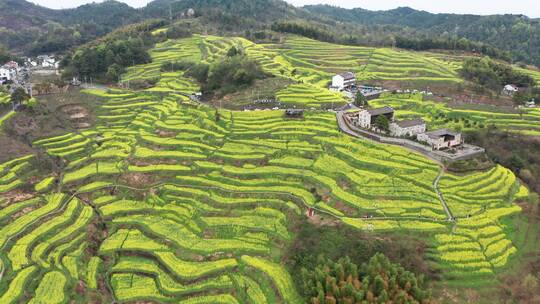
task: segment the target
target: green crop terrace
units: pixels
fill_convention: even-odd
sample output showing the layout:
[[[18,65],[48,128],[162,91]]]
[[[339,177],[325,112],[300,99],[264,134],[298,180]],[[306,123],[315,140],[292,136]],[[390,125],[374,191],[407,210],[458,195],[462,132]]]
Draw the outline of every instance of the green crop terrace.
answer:
[[[282,261],[284,253],[295,237],[292,227],[294,220],[305,216],[307,208],[314,208],[317,215],[330,218],[364,231],[419,231],[428,236],[429,256],[449,283],[490,284],[520,250],[512,238],[511,227],[502,224],[502,219],[521,211],[514,201],[528,197],[528,190],[505,168],[497,167],[489,171],[457,176],[442,171],[440,165],[412,151],[348,137],[339,132],[334,114],[321,111],[307,111],[302,119],[285,119],[282,111],[256,111],[246,112],[222,110],[217,121],[214,108],[191,102],[186,96],[196,84],[171,87],[170,83],[185,78],[159,72],[160,62],[185,58],[208,60],[223,53],[231,44],[242,43],[248,51],[256,47],[262,52],[276,52],[271,46],[254,46],[240,39],[195,36],[188,39],[160,44],[152,52],[154,63],[131,68],[123,80],[159,77],[157,87],[136,92],[116,89],[85,91],[100,98],[96,124],[88,130],[35,141],[32,145],[62,164],[62,170],[44,176],[39,169],[39,157],[31,155],[0,164],[0,303],[65,303],[70,299],[86,302],[75,290],[108,290],[117,303],[148,301],[174,303],[303,303],[302,299]],[[450,222],[433,184],[441,173],[439,188],[457,222]],[[360,52],[361,48],[344,47],[344,52]]]
[[[432,256],[447,273],[449,279],[489,280],[517,250],[498,222],[499,217],[520,211],[512,200],[528,195],[510,171],[500,168],[463,177],[444,173],[440,187],[458,221],[454,233],[432,184],[441,170],[438,165],[413,152],[343,136],[337,130],[334,115],[323,112],[308,112],[303,120],[286,120],[280,111],[222,112],[222,119],[216,123],[212,108],[191,103],[173,93],[166,96],[149,91],[136,93],[125,91],[87,92],[103,96],[98,123],[92,130],[39,140],[33,143],[49,154],[66,160],[67,164],[61,176],[48,176],[35,181],[34,158],[30,156],[3,164],[0,188],[6,199],[2,202],[0,238],[2,269],[2,303],[15,302],[25,298],[24,292],[30,285],[34,302],[45,296],[62,304],[69,296],[80,279],[88,289],[109,284],[117,301],[152,300],[166,302],[204,303],[218,299],[223,303],[274,303],[277,299],[289,303],[301,302],[289,275],[280,262],[280,252],[291,242],[290,217],[304,216],[307,207],[314,207],[320,213],[366,231],[419,230],[433,233]],[[87,226],[97,221],[107,222],[108,232],[95,254],[91,254]],[[32,197],[13,202],[9,194],[29,184],[37,190]],[[318,201],[312,189],[316,189],[322,199]]]
[[[122,82],[126,84],[135,79],[150,79],[159,80],[156,86],[150,91],[166,93],[180,92],[189,94],[199,90],[198,84],[192,79],[183,76],[183,71],[169,72],[160,71],[162,65],[180,60],[185,61],[211,63],[226,55],[227,51],[233,46],[242,48],[248,57],[259,62],[265,71],[277,77],[288,78],[297,82],[275,93],[276,97],[284,103],[317,108],[343,104],[347,101],[341,93],[332,92],[327,88],[334,74],[345,71],[354,71],[359,81],[384,80],[399,81],[411,83],[415,82],[456,83],[462,82],[458,75],[459,61],[437,54],[413,52],[383,48],[379,49],[331,44],[296,36],[287,36],[281,44],[257,44],[242,38],[193,35],[193,37],[179,40],[169,40],[159,44],[151,51],[152,63],[129,68],[127,73],[122,78]]]

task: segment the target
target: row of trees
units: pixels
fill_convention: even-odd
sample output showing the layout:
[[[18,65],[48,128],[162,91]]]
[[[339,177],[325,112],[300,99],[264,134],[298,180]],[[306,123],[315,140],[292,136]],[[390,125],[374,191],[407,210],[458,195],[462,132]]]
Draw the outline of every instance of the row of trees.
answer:
[[[508,51],[504,51],[484,43],[475,42],[465,38],[459,38],[455,37],[451,38],[408,38],[410,37],[397,36],[395,39],[395,46],[399,48],[415,50],[430,50],[434,49],[455,50],[467,51],[476,53],[507,61],[511,61],[511,56]]]
[[[422,276],[417,277],[399,265],[391,263],[381,252],[371,258],[369,262],[358,266],[347,257],[341,258],[337,261],[333,261],[322,256],[318,257],[316,266],[309,270],[305,268],[301,269],[302,285],[302,291],[311,304],[360,303],[428,303],[431,297],[431,291],[427,289]]]
[[[307,24],[303,24],[291,22],[277,22],[272,24],[271,30],[278,32],[295,34],[310,38],[317,40],[328,42],[336,42],[336,36],[332,33],[326,31],[314,26]]]
[[[373,36],[379,36],[379,40],[370,41],[365,37],[360,37],[356,34],[351,33],[344,35],[337,32],[338,30],[333,31],[321,26],[316,26],[309,23],[287,22],[274,22],[271,27],[272,31],[295,34],[322,41],[336,43],[355,45],[362,45],[369,44],[379,46],[392,46],[405,49],[418,50],[445,49],[443,50],[457,50],[473,52],[499,59],[507,61],[511,61],[511,56],[509,52],[501,50],[484,43],[475,42],[465,38],[450,37],[444,38],[419,38],[407,37],[399,35],[389,34],[386,29],[372,29],[369,33]]]
[[[483,58],[470,58],[465,60],[460,74],[466,79],[493,90],[501,90],[504,85],[509,84],[513,84],[519,87],[533,87],[535,84],[535,79],[528,75],[515,70],[509,65],[497,62],[485,57]]]

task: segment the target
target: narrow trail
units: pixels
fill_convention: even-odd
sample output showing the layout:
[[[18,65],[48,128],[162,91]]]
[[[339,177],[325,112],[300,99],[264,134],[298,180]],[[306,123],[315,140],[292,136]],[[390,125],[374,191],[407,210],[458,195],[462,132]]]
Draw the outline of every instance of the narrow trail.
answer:
[[[434,189],[448,217],[449,222],[450,221],[455,222],[455,219],[445,200],[443,195],[439,188],[439,184],[440,180],[444,174],[444,169],[445,168],[441,167],[438,175],[433,184]]]

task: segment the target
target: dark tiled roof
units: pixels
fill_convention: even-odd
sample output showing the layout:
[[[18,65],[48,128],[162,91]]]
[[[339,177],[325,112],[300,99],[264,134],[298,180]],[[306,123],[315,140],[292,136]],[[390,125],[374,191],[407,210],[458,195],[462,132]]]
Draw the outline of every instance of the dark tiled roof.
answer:
[[[442,136],[448,135],[452,136],[456,136],[460,133],[447,129],[438,129],[440,130],[436,130],[424,133],[427,135],[431,138],[435,138],[434,139],[438,138]]]
[[[304,111],[301,109],[286,109],[285,112],[287,115],[298,115],[303,114]]]
[[[346,72],[338,74],[343,77],[346,80],[350,80],[355,78],[355,74],[351,72]]]
[[[425,123],[426,122],[422,119],[413,119],[411,120],[402,120],[397,122],[397,125],[402,128],[407,128],[420,125],[424,125]]]
[[[394,112],[393,108],[386,106],[385,107],[374,109],[372,109],[368,110],[369,114],[372,116],[388,114],[390,114]]]

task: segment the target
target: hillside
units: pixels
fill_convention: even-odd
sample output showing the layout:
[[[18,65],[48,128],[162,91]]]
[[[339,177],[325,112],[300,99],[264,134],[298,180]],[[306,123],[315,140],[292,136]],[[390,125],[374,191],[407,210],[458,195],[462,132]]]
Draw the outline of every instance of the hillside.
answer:
[[[100,37],[119,27],[139,21],[143,19],[137,10],[123,3],[115,1],[106,1],[102,3],[95,3],[84,5],[74,9],[54,10],[42,7],[23,0],[1,0],[0,5],[0,44],[5,46],[14,51],[33,54],[62,51]]]
[[[409,78],[406,69],[390,72],[383,67],[395,55],[414,67],[430,62],[433,68],[416,71],[430,76],[434,68],[445,81],[454,82],[453,67],[440,59],[421,57],[414,52],[393,54],[389,49],[369,49],[333,45],[293,36],[279,45],[259,45],[242,38],[195,35],[184,39],[164,41],[151,50],[152,63],[130,68],[123,81],[156,78],[156,87],[135,91],[121,89],[82,91],[95,100],[87,104],[78,96],[70,106],[91,107],[96,119],[90,127],[32,140],[32,146],[41,152],[12,159],[0,165],[0,274],[0,302],[86,302],[231,303],[306,303],[304,291],[285,264],[287,250],[294,244],[298,227],[319,226],[326,230],[347,226],[358,233],[359,238],[387,239],[392,233],[418,235],[428,249],[420,253],[434,273],[436,291],[441,294],[452,288],[489,287],[499,283],[496,275],[507,270],[522,253],[529,237],[513,223],[522,213],[517,203],[528,197],[528,191],[511,171],[501,166],[458,175],[446,171],[437,163],[409,150],[350,137],[338,131],[335,114],[325,111],[310,110],[300,119],[285,118],[282,111],[235,111],[216,108],[190,100],[187,95],[198,90],[198,84],[182,71],[160,72],[161,64],[182,59],[196,62],[211,63],[221,60],[233,45],[244,47],[248,55],[259,60],[267,71],[297,80],[300,87],[322,90],[326,71],[317,74],[309,60],[319,60],[330,72],[334,65],[363,53],[380,52],[384,57],[366,73],[366,77]],[[293,102],[318,103],[312,96],[289,92]],[[355,295],[361,299],[375,301],[368,293]],[[310,207],[316,215],[305,220]]]
[[[463,37],[471,40],[485,43],[510,52],[514,60],[540,65],[540,21],[536,19],[531,19],[521,15],[499,15],[485,16],[450,14],[433,14],[428,12],[415,10],[407,7],[403,7],[386,11],[370,11],[359,8],[355,9],[346,9],[325,5],[304,6],[304,8],[316,15],[324,16],[334,20],[353,23],[362,26],[366,32],[375,35],[383,28],[391,27],[385,31],[390,31],[395,35],[413,38],[432,38],[443,39],[455,37]]]
[[[433,44],[434,48],[452,49],[456,47],[470,51],[479,51],[490,46],[507,51],[513,60],[536,65],[540,65],[540,21],[522,16],[508,15],[483,16],[446,14],[433,14],[408,8],[402,8],[386,11],[371,11],[360,9],[349,10],[323,5],[309,6],[297,8],[281,0],[258,0],[254,1],[240,0],[155,0],[142,9],[135,9],[116,1],[107,1],[97,4],[88,4],[74,9],[60,10],[52,10],[34,5],[24,0],[4,0],[1,3],[0,26],[6,29],[0,32],[0,43],[15,51],[31,53],[62,51],[102,36],[119,27],[152,18],[175,19],[182,18],[188,9],[194,9],[197,16],[201,17],[202,24],[211,32],[223,35],[247,35],[246,28],[250,32],[265,29],[277,21],[295,22],[326,31],[338,42],[353,44],[377,46],[390,46],[395,44],[396,37],[416,40],[425,38],[443,40],[444,43]],[[500,51],[490,49],[483,54],[496,54]],[[482,44],[462,46],[476,42]],[[469,42],[458,39],[467,38]]]

